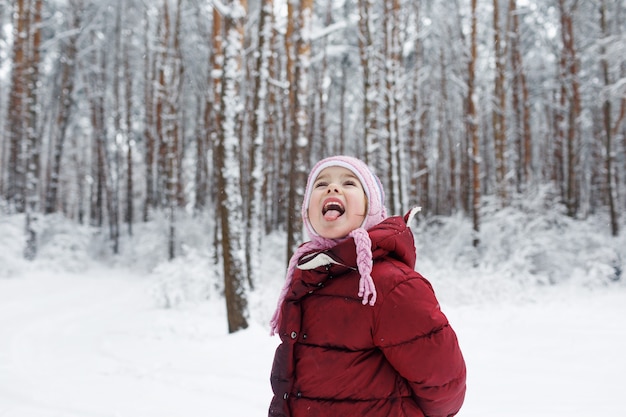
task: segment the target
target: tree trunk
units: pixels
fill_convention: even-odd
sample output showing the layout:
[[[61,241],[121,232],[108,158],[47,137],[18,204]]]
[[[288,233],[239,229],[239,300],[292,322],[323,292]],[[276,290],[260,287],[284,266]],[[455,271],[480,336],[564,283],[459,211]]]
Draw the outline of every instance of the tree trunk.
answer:
[[[211,66],[210,84],[212,88],[208,94],[212,94],[210,101],[212,121],[208,121],[209,131],[207,132],[213,156],[213,175],[216,181],[219,185],[219,181],[220,172],[223,166],[220,162],[219,148],[220,140],[222,134],[220,130],[223,122],[222,117],[222,87],[224,71],[224,43],[223,34],[224,32],[222,16],[217,8],[213,8],[212,31]],[[221,196],[223,189],[218,186],[213,192],[212,199],[216,200],[215,209],[216,225],[213,239],[215,252],[217,261],[222,250],[222,239],[221,220],[224,214],[222,213]]]
[[[182,154],[182,150],[180,137],[181,133],[179,110],[181,106],[181,78],[183,74],[178,34],[180,22],[180,0],[176,4],[175,8],[171,13],[167,0],[164,0],[162,10],[162,25],[160,29],[161,59],[157,68],[159,76],[159,94],[157,100],[157,137],[159,142],[158,163],[163,205],[168,214],[168,259],[173,260],[176,255],[176,213],[181,204],[180,188],[180,169]],[[174,19],[173,26],[171,16],[173,12]]]
[[[105,88],[104,67],[102,52],[94,50],[91,55],[90,70],[87,94],[90,106],[90,112],[91,126],[93,138],[93,151],[94,155],[92,159],[95,163],[92,166],[92,176],[95,180],[94,183],[95,189],[92,190],[91,208],[90,211],[91,225],[99,228],[103,226],[105,209],[105,206],[109,204],[110,198],[110,193],[108,183],[108,154],[106,144],[107,134],[105,120],[104,92]]]
[[[436,144],[437,153],[435,172],[435,201],[434,210],[436,214],[450,213],[452,209],[451,202],[449,198],[451,191],[450,187],[451,171],[451,167],[447,166],[446,154],[450,151],[447,146],[449,142],[448,137],[448,130],[440,127],[437,131]],[[438,126],[448,126],[448,112],[446,106],[448,99],[448,90],[447,69],[445,56],[445,52],[442,47],[439,54],[440,58],[439,97],[437,109]]]
[[[249,156],[251,174],[247,191],[250,201],[247,214],[246,253],[247,277],[250,287],[254,288],[257,272],[260,267],[260,254],[263,225],[263,205],[262,192],[264,184],[264,168],[265,164],[263,151],[265,144],[265,135],[267,115],[267,100],[269,73],[269,60],[271,53],[271,42],[273,0],[263,0],[259,16],[259,33],[257,49],[258,53],[255,65],[253,84],[254,95],[253,100],[250,133],[252,140]]]
[[[530,122],[530,111],[529,94],[523,61],[522,54],[520,50],[520,28],[516,0],[509,0],[509,9],[508,11],[510,30],[507,30],[511,52],[511,64],[513,77],[512,84],[512,104],[515,122],[514,139],[516,143],[517,155],[516,182],[518,192],[527,189],[528,184],[532,179],[532,140]]]
[[[120,144],[117,139],[125,136],[122,127],[122,104],[121,77],[123,73],[124,66],[122,52],[122,13],[123,7],[122,0],[118,0],[115,12],[115,39],[113,55],[114,64],[112,78],[113,100],[114,104],[111,110],[113,123],[113,137],[115,138],[113,142],[113,157],[111,171],[111,192],[112,200],[109,204],[110,208],[111,241],[112,240],[113,254],[119,254],[120,220],[120,190],[122,163]]]
[[[143,208],[142,220],[146,223],[149,219],[149,212],[156,207],[155,159],[156,155],[156,122],[155,93],[154,89],[157,84],[156,59],[156,54],[152,49],[150,39],[150,17],[147,7],[144,14],[144,87],[144,121],[143,138],[145,142],[145,186],[146,190]]]
[[[603,118],[605,134],[605,154],[606,176],[606,188],[610,219],[611,231],[612,236],[618,236],[619,232],[619,215],[616,208],[616,188],[617,188],[614,164],[614,159],[612,127],[612,109],[610,97],[603,102]],[[602,58],[600,64],[605,86],[610,87],[609,68],[609,64],[606,55],[605,47],[601,47],[601,54]],[[606,39],[609,35],[606,20],[606,7],[605,0],[603,0],[600,6],[600,26],[602,33]]]
[[[373,164],[374,160],[374,155],[379,145],[377,142],[375,133],[376,127],[376,104],[373,98],[376,84],[374,76],[373,63],[375,55],[373,52],[373,37],[370,29],[372,26],[372,0],[359,0],[359,52],[361,67],[363,74],[363,85],[362,89],[363,101],[363,117],[364,130],[363,135],[365,139],[365,154],[364,158],[366,163]]]
[[[410,179],[409,207],[420,206],[426,213],[428,210],[428,169],[426,161],[426,156],[424,132],[425,115],[427,111],[421,91],[422,85],[422,76],[421,69],[423,62],[422,36],[415,36],[414,41],[413,63],[411,82],[410,113],[410,122],[407,135],[408,155]],[[420,3],[415,1],[412,5],[413,17],[411,22],[414,26],[416,32],[419,33],[421,28],[420,13]]]
[[[386,188],[388,207],[391,213],[399,213],[402,205],[401,164],[399,128],[399,105],[398,101],[399,91],[402,82],[399,78],[399,71],[401,55],[401,42],[399,32],[400,21],[399,16],[400,5],[398,0],[385,0],[384,26],[385,40],[385,51],[383,52],[386,57],[385,74],[385,93],[384,97],[385,103],[385,126],[387,163]]]
[[[288,221],[288,227],[287,260],[303,240],[302,227],[299,208],[303,198],[303,190],[306,183],[308,163],[307,154],[310,146],[307,131],[308,118],[307,113],[307,105],[309,89],[308,80],[311,50],[310,39],[311,39],[313,4],[313,0],[302,0],[297,15],[297,29],[293,33],[296,53],[295,72],[293,79],[294,84],[290,84],[291,90],[296,92],[292,104],[295,111],[291,132],[291,170],[289,190]]]
[[[56,212],[58,208],[58,197],[61,169],[66,137],[67,137],[73,102],[73,95],[75,83],[77,44],[78,35],[75,34],[68,37],[63,48],[63,58],[61,61],[61,78],[59,92],[60,96],[58,100],[59,104],[55,122],[56,127],[54,131],[58,134],[54,143],[53,159],[50,163],[50,175],[46,192],[45,213],[48,214]],[[80,26],[80,10],[73,11],[72,28],[76,31]]]
[[[14,7],[13,42],[12,59],[11,84],[9,95],[8,131],[10,138],[8,165],[7,196],[9,207],[17,212],[24,212],[25,164],[22,144],[26,135],[26,108],[25,97],[27,74],[28,54],[28,36],[30,9],[28,0],[16,0]]]
[[[497,193],[501,203],[506,205],[507,194],[506,177],[507,172],[506,155],[506,121],[505,117],[506,113],[505,76],[506,67],[505,58],[506,52],[501,42],[500,17],[499,6],[500,0],[493,0],[493,17],[495,65],[494,97],[493,102],[492,125],[494,138],[496,173],[496,183]]]
[[[211,153],[210,140],[213,123],[214,114],[212,106],[213,100],[213,78],[212,71],[207,71],[207,74],[205,87],[201,92],[198,105],[198,115],[202,117],[197,125],[196,144],[195,190],[194,213],[199,214],[209,208],[210,189],[209,158]],[[199,22],[204,21],[204,17],[200,12],[201,6],[197,5],[196,13]],[[213,51],[209,50],[207,65],[212,69],[212,65],[211,60],[214,55]],[[210,46],[212,41],[208,28],[205,37],[205,42]],[[213,22],[213,27],[218,23]]]
[[[42,34],[41,29],[42,0],[34,0],[32,7],[32,22],[29,29],[31,42],[28,55],[30,72],[27,86],[28,112],[26,182],[25,196],[26,202],[26,228],[27,238],[24,253],[26,259],[33,260],[37,253],[37,229],[36,224],[39,207],[39,189],[41,142],[38,121],[38,88],[40,52]]]
[[[225,16],[225,33],[224,64],[221,118],[222,122],[216,158],[218,177],[219,201],[221,208],[220,217],[221,223],[224,278],[224,287],[228,319],[229,334],[248,327],[248,313],[247,309],[245,256],[242,250],[243,238],[242,233],[244,228],[242,214],[243,208],[238,161],[240,161],[240,145],[237,127],[241,119],[240,98],[240,88],[243,76],[242,71],[243,47],[243,26],[247,5],[237,0],[231,0],[229,7],[230,16]]]
[[[125,90],[125,118],[126,154],[126,203],[124,219],[127,225],[128,235],[133,236],[134,208],[133,151],[135,147],[135,137],[132,122],[133,98],[133,77],[130,66],[131,58],[129,42],[125,42],[124,47],[124,68]],[[145,51],[146,55],[149,52]]]
[[[561,35],[563,44],[562,49],[561,70],[563,86],[562,94],[567,106],[567,130],[565,139],[566,149],[566,164],[565,204],[568,216],[575,217],[578,212],[580,203],[578,172],[578,164],[580,160],[578,155],[579,149],[579,118],[581,111],[578,74],[578,64],[574,39],[573,18],[574,8],[565,5],[565,0],[558,1],[561,23]]]
[[[480,230],[481,179],[480,176],[480,156],[478,126],[478,117],[476,109],[475,97],[475,68],[477,57],[477,0],[471,0],[471,41],[468,71],[468,99],[467,118],[471,147],[472,169],[472,210],[473,232],[473,247],[479,246],[480,242],[479,234]]]

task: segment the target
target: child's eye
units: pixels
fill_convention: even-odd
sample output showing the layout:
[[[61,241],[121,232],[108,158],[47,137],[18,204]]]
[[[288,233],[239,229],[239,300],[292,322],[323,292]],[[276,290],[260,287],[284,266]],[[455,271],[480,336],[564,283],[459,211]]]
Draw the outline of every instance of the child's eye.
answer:
[[[356,186],[356,181],[350,180],[348,180],[344,182],[344,185],[349,186]]]
[[[315,188],[326,187],[328,184],[325,182],[322,181],[315,183]]]

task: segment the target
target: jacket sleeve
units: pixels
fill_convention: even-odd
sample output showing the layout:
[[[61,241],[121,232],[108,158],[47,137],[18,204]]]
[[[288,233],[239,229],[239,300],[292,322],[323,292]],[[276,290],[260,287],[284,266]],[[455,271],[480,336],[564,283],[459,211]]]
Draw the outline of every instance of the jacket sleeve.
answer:
[[[466,385],[466,372],[465,363],[454,331],[440,308],[432,288],[426,280],[416,273],[416,277],[402,282],[389,292],[384,299],[374,329],[374,342],[382,351],[389,362],[410,385],[416,401],[427,417],[446,417],[453,416],[459,411],[464,400]]]

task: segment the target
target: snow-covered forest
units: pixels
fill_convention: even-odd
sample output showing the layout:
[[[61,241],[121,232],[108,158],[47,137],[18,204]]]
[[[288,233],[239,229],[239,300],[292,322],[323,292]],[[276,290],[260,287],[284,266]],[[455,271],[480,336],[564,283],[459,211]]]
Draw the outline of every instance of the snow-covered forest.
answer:
[[[91,255],[112,264],[146,244],[162,261],[145,268],[166,268],[181,258],[206,265],[210,278],[225,294],[230,332],[248,327],[250,295],[261,286],[260,266],[269,234],[282,231],[287,253],[303,240],[298,214],[308,168],[321,157],[342,152],[360,157],[373,166],[385,184],[389,212],[399,214],[418,204],[425,222],[458,215],[470,222],[473,230],[463,242],[475,265],[485,261],[486,220],[541,194],[545,211],[553,210],[579,223],[598,215],[606,219],[605,238],[620,236],[626,197],[626,2],[622,0],[472,0],[468,1],[362,0],[329,1],[227,0],[0,0],[0,217],[23,220],[24,232],[14,241],[24,259],[35,260],[57,225],[66,221],[85,228],[108,245]],[[166,294],[166,305],[185,294]],[[155,225],[165,239],[151,240]],[[621,271],[620,258],[611,258],[615,271]]]

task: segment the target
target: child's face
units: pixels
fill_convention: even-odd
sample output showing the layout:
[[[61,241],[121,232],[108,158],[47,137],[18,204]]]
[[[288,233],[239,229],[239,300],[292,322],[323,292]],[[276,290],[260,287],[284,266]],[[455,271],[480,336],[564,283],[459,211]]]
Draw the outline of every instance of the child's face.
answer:
[[[312,227],[319,235],[325,238],[334,239],[345,237],[353,230],[361,226],[365,218],[367,206],[366,196],[361,183],[351,171],[342,167],[332,166],[322,170],[314,182],[307,214]]]

